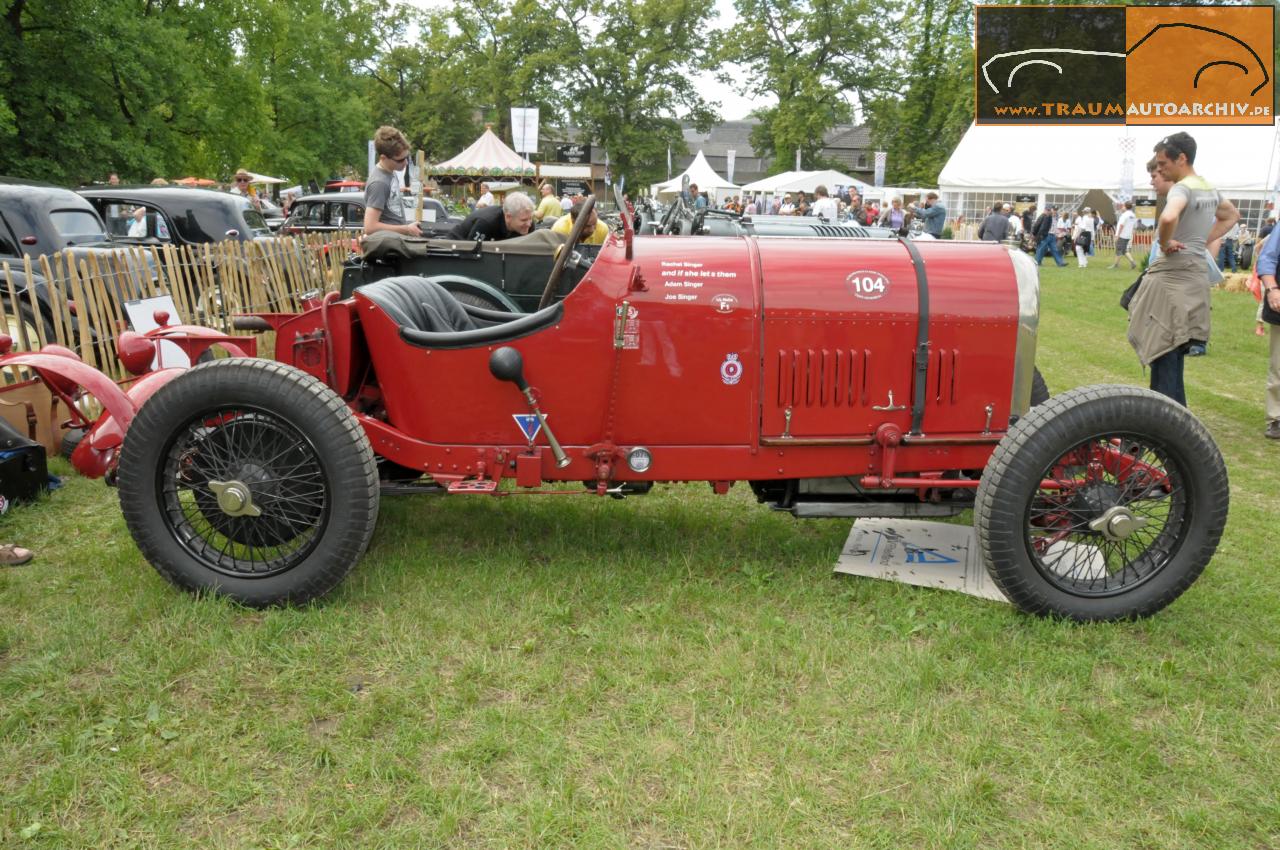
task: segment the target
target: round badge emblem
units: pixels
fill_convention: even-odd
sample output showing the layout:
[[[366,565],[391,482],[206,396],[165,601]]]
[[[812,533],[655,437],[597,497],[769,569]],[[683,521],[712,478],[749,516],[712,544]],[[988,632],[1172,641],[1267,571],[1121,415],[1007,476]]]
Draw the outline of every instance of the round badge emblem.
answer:
[[[886,295],[889,289],[889,279],[880,272],[872,270],[859,270],[847,275],[846,284],[851,294],[862,300],[877,300]]]
[[[743,364],[740,362],[738,353],[729,353],[720,368],[720,373],[723,383],[731,386],[737,384],[741,379],[743,372]]]
[[[733,294],[720,294],[712,297],[711,301],[715,307],[716,312],[724,314],[730,313],[738,306],[738,299]]]

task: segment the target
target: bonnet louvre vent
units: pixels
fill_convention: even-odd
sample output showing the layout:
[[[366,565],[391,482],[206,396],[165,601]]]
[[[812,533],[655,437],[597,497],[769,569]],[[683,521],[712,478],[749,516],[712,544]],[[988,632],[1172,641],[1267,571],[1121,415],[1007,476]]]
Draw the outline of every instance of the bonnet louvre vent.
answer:
[[[778,351],[778,374],[777,403],[780,408],[862,406],[868,403],[868,382],[871,360],[870,349],[783,349]]]

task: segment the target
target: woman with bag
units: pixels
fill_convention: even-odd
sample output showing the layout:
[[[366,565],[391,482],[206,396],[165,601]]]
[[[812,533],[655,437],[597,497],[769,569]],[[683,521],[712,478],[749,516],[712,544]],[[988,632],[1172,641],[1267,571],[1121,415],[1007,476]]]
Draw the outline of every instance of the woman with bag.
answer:
[[[1087,268],[1089,249],[1092,243],[1095,224],[1089,207],[1084,207],[1081,212],[1081,216],[1077,217],[1073,225],[1072,233],[1074,248],[1078,263],[1078,268]]]

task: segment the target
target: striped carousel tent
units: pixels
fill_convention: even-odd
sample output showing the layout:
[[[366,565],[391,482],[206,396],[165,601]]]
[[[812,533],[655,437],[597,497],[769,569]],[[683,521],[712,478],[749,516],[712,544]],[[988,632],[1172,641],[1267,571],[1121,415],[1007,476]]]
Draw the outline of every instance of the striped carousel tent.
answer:
[[[535,165],[508,146],[492,131],[491,125],[486,125],[485,131],[474,143],[453,158],[436,164],[429,169],[430,174],[440,183],[465,183],[488,179],[519,182],[534,179],[537,172]]]

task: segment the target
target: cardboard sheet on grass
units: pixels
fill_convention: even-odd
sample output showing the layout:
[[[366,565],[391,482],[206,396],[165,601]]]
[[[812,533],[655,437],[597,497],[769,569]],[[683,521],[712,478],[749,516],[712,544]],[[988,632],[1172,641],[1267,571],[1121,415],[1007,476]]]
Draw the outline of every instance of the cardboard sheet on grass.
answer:
[[[972,526],[908,519],[864,519],[855,522],[835,567],[835,572],[960,592],[977,597],[1003,602],[1009,601],[990,578],[983,562]],[[1086,581],[1104,577],[1108,571],[1102,551],[1087,544],[1055,540],[1040,556],[1045,567],[1068,577]]]
[[[1007,599],[989,578],[977,546],[973,528],[969,526],[919,520],[864,518],[855,522],[835,567],[835,572],[955,591],[978,597],[1008,603]]]
[[[65,406],[55,398],[43,382],[33,377],[16,383],[0,386],[0,416],[20,433],[29,436],[44,446],[50,455],[55,455],[59,452],[66,430],[63,426],[68,417]],[[24,378],[32,374],[27,370],[23,370],[18,374]]]

